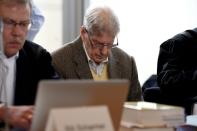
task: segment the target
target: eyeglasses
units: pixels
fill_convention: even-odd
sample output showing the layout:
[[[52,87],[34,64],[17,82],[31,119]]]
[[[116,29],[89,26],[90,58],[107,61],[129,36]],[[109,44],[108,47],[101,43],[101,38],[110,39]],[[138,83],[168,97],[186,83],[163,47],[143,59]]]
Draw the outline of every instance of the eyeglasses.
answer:
[[[90,37],[89,33],[88,33],[87,29],[84,30],[87,32],[89,41],[91,46],[94,48],[96,48],[103,49],[105,46],[109,49],[113,48],[117,46],[118,46],[119,42],[118,44],[118,37],[116,37],[113,44],[106,44],[93,42],[91,38]]]
[[[3,19],[3,23],[5,28],[12,29],[18,25],[20,28],[20,29],[25,30],[27,30],[30,26],[30,22],[31,24],[30,20],[23,21],[19,22],[17,22],[11,19]]]

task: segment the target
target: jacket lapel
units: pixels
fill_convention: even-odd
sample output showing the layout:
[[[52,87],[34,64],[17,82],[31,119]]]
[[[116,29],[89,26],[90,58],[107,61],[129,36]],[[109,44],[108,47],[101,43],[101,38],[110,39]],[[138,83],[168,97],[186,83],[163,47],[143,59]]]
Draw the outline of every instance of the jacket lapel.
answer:
[[[108,66],[108,70],[109,78],[114,78],[112,79],[119,78],[117,79],[121,78],[122,74],[121,76],[120,60],[115,59],[115,55],[114,57],[112,50],[109,56]]]
[[[84,50],[82,44],[83,44],[81,38],[79,38],[76,43],[76,49],[75,51],[77,52],[73,52],[77,55],[74,56],[73,62],[75,63],[76,67],[75,69],[77,74],[79,78],[84,79],[93,79],[91,72],[89,68],[88,61]]]

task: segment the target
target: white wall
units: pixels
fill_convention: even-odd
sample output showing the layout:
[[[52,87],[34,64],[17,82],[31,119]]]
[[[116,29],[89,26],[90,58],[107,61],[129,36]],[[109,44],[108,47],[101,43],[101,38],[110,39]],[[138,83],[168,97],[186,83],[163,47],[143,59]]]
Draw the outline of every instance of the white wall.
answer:
[[[40,31],[35,38],[34,41],[35,42],[41,45],[46,48],[50,52],[58,48],[62,45],[63,38],[63,29],[62,31],[63,26],[62,21],[63,21],[62,16],[62,0],[34,0],[35,3],[39,8],[42,12],[45,17],[45,22],[43,26]]]

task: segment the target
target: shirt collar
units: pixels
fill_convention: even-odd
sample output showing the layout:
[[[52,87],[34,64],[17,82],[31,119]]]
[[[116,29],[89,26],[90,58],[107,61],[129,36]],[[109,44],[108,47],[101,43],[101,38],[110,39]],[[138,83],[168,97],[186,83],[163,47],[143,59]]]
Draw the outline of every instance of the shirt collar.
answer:
[[[19,56],[19,52],[17,52],[14,56],[7,58],[6,56],[5,59],[10,60],[17,59]]]

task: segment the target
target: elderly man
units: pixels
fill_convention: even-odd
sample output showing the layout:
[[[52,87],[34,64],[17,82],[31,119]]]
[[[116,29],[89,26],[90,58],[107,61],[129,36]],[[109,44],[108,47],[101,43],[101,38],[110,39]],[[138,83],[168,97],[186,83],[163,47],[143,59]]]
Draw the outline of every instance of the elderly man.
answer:
[[[122,50],[118,48],[118,39],[117,35],[119,31],[119,23],[118,19],[114,13],[109,7],[103,6],[100,6],[88,9],[84,18],[84,24],[80,28],[80,35],[77,39],[70,43],[69,43],[52,53],[52,60],[54,67],[61,77],[68,79],[92,79],[96,80],[119,79],[128,79],[130,82],[130,87],[127,101],[128,100],[132,100],[134,101],[141,100],[141,90],[140,85],[138,80],[138,76],[135,62],[133,57],[132,57],[127,54]]]

